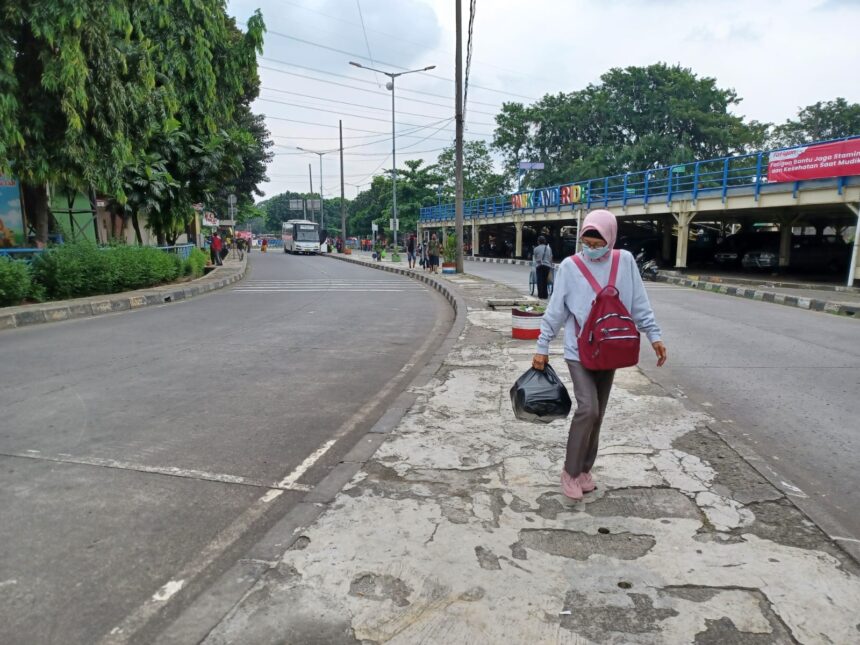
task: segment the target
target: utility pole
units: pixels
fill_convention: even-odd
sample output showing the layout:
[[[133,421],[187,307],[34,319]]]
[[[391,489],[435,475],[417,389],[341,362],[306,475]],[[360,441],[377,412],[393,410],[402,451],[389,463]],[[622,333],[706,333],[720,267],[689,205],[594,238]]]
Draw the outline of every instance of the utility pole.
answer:
[[[325,230],[324,217],[324,212],[323,189],[323,165],[322,160],[323,154],[319,154],[320,170],[320,230]]]
[[[462,49],[462,19],[461,0],[456,0],[455,5],[456,16],[455,61],[455,81],[456,85],[455,98],[456,105],[455,110],[456,141],[455,146],[456,161],[455,166],[455,226],[456,248],[456,270],[459,274],[464,272],[463,244],[464,206],[463,201],[463,132],[464,128],[463,99],[463,72]]]
[[[313,191],[312,170],[311,164],[309,162],[309,171],[310,193],[310,199],[312,199]],[[311,218],[313,218],[313,210],[311,207]]]
[[[395,76],[391,76],[390,83],[390,87],[392,99],[392,174],[393,192],[392,196],[393,234],[394,253],[397,253],[397,235],[399,226],[397,210],[396,170],[396,150],[395,141],[396,137],[395,118]]]
[[[346,236],[347,238],[346,225],[345,196],[344,177],[343,137],[342,136],[342,120],[339,120],[339,131],[340,153],[340,166],[341,204],[341,234],[342,248],[346,248]]]

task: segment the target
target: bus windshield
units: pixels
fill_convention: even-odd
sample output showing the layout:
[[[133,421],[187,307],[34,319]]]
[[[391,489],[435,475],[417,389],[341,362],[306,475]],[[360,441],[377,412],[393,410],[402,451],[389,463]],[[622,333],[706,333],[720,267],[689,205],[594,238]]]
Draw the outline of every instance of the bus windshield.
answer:
[[[314,229],[310,230],[304,230],[303,231],[304,227],[297,227],[295,234],[295,240],[305,242],[319,242],[319,236],[318,232]]]

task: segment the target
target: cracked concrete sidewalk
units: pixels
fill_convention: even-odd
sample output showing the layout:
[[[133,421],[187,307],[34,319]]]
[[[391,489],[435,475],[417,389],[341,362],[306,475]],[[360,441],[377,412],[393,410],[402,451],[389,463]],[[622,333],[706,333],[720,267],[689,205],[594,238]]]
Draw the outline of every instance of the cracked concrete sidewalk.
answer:
[[[314,524],[298,533],[291,547],[203,641],[208,644],[341,643],[857,643],[860,639],[860,567],[708,427],[709,416],[690,410],[634,368],[619,372],[602,434],[603,443],[594,473],[599,488],[579,503],[564,498],[558,489],[568,422],[539,426],[514,420],[508,392],[512,383],[529,365],[534,343],[510,339],[510,312],[485,309],[487,297],[503,295],[504,288],[465,275],[449,279],[469,304],[467,327],[437,374],[386,441]]]

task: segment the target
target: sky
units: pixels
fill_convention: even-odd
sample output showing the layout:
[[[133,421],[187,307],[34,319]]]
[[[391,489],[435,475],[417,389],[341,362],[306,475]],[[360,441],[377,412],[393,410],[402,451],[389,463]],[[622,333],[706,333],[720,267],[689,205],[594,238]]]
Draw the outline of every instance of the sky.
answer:
[[[733,111],[751,120],[779,123],[796,116],[799,107],[841,96],[860,103],[860,87],[855,78],[860,56],[860,40],[855,33],[860,15],[860,0],[528,0],[476,0],[472,60],[466,110],[466,139],[492,140],[494,117],[503,101],[530,103],[544,95],[580,90],[614,67],[643,66],[659,62],[683,65],[698,75],[715,78],[719,87],[733,88],[743,100]],[[433,71],[403,75],[395,81],[397,168],[407,159],[423,159],[429,164],[454,137],[454,0],[228,0],[228,10],[241,24],[259,7],[267,26],[264,52],[259,58],[262,91],[254,111],[265,114],[276,145],[267,183],[261,186],[267,198],[288,190],[309,191],[308,163],[312,171],[314,192],[319,192],[320,156],[295,149],[299,147],[322,152],[322,186],[326,198],[339,196],[338,119],[343,121],[346,197],[367,188],[373,176],[391,168],[391,93],[385,88],[386,76],[348,65],[352,61],[393,73],[436,65]],[[471,0],[463,0],[464,44]]]

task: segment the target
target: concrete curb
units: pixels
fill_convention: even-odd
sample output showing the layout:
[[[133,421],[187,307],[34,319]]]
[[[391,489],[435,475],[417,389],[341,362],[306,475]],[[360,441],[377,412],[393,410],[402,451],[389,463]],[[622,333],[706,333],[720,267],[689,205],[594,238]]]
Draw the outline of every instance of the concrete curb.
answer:
[[[718,293],[800,308],[815,311],[860,318],[860,305],[809,298],[778,293],[774,291],[746,287],[661,273],[658,277],[658,281]],[[530,261],[503,258],[469,257],[464,258],[470,261],[525,266],[530,266]],[[840,288],[833,287],[834,294],[843,291],[854,291],[846,287]]]
[[[208,275],[196,279],[187,283],[166,285],[157,287],[113,294],[48,303],[43,303],[10,307],[0,311],[0,330],[19,328],[32,325],[98,316],[185,300],[223,288],[242,279],[247,272],[248,263],[247,255],[239,269],[216,269]]]
[[[673,269],[661,270],[661,274],[669,277],[689,279],[712,283],[762,287],[772,290],[783,288],[798,289],[805,289],[846,293],[860,293],[860,287],[851,287],[843,285],[788,282],[760,278],[756,279],[706,274],[699,272],[683,272]]]
[[[657,281],[717,293],[815,311],[860,318],[860,305],[828,301],[817,299],[777,293],[773,291],[737,286],[721,283],[710,282],[660,274]]]
[[[467,307],[463,297],[449,284],[419,272],[380,263],[372,263],[353,258],[327,254],[326,257],[390,272],[420,280],[442,294],[452,307],[455,317],[452,325],[445,338],[424,367],[394,400],[385,412],[364,436],[360,437],[342,461],[256,542],[245,555],[196,598],[157,638],[158,643],[169,645],[181,645],[201,642],[207,635],[250,590],[267,571],[277,567],[280,558],[301,536],[302,532],[323,514],[338,494],[373,455],[397,426],[419,396],[416,390],[426,385],[441,367],[465,327]]]

